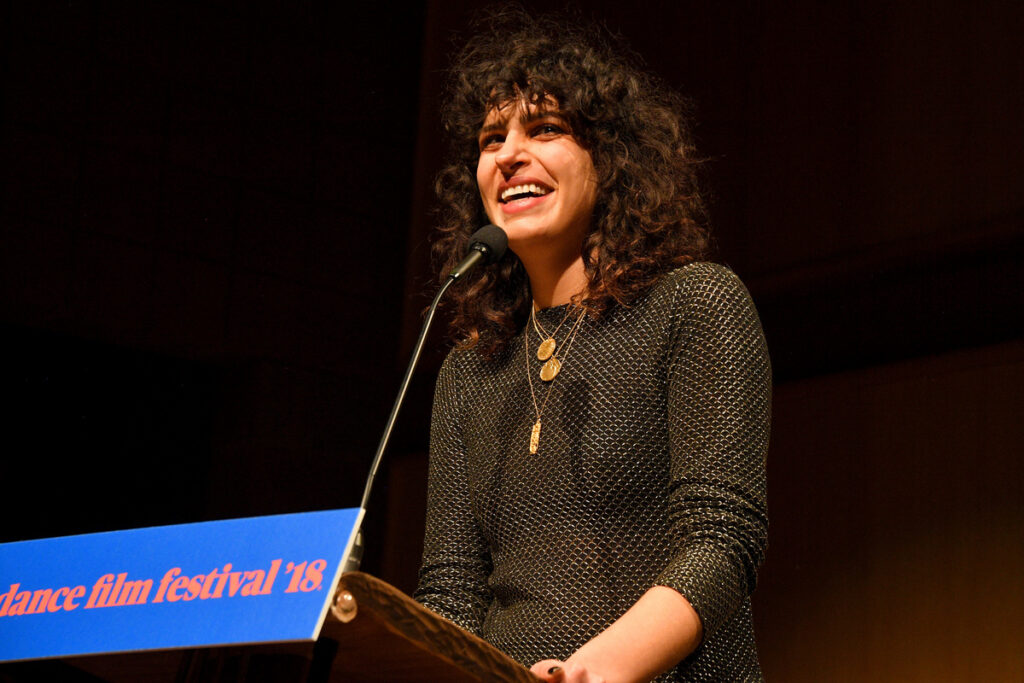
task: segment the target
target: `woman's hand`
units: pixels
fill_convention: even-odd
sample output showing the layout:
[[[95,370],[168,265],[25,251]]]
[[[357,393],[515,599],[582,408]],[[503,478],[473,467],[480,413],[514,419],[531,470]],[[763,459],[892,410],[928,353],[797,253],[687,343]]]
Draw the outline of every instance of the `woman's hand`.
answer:
[[[686,598],[674,590],[664,586],[655,586],[648,590],[627,612],[598,635],[586,643],[566,661],[542,660],[531,667],[531,672],[548,683],[637,683],[649,681],[671,668],[696,649],[703,637],[703,629],[699,616]]]
[[[531,667],[530,671],[541,679],[549,683],[605,683],[605,678],[601,676],[588,671],[584,666],[575,663],[556,660],[542,660]]]

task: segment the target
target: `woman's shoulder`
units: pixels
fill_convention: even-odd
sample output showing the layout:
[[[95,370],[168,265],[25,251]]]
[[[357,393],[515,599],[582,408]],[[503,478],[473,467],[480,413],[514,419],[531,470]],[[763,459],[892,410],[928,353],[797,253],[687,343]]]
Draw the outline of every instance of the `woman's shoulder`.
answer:
[[[452,345],[442,362],[439,373],[442,374],[457,374],[465,368],[468,358],[474,350],[463,343],[457,343]]]
[[[675,304],[684,306],[701,303],[726,302],[743,303],[750,302],[750,294],[741,280],[732,269],[725,265],[708,261],[697,261],[685,265],[668,272],[657,285],[666,294],[670,295]]]
[[[762,337],[760,318],[753,300],[745,285],[732,269],[725,265],[711,262],[694,262],[676,269],[666,274],[659,286],[665,288],[663,296],[665,303],[664,313],[669,319],[674,335],[705,337],[713,338],[739,334]]]
[[[737,283],[742,284],[733,270],[727,266],[713,261],[694,261],[668,272],[663,280],[677,287],[682,286],[717,285],[722,286]]]
[[[453,344],[441,365],[440,373],[448,375],[461,375],[467,373],[479,374],[491,371],[505,361],[508,354],[508,349],[499,353],[493,357],[487,356],[483,351],[480,344],[472,344],[467,339]]]

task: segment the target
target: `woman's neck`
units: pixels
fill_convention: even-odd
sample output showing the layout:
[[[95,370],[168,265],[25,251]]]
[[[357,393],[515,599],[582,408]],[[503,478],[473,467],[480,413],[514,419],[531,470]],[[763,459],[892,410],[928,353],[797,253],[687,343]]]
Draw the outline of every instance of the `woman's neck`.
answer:
[[[564,263],[541,258],[529,259],[521,259],[529,277],[531,290],[535,306],[539,309],[570,303],[574,297],[586,291],[588,282],[582,257],[577,255],[574,260]]]

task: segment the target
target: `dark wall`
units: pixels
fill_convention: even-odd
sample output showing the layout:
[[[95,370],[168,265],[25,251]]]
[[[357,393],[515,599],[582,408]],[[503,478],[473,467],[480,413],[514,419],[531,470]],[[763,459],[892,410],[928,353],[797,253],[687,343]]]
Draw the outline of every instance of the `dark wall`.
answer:
[[[768,556],[754,598],[755,622],[763,662],[769,681],[1013,681],[1024,677],[1019,645],[1024,634],[1024,601],[1019,576],[1024,557],[1024,470],[1019,459],[1024,436],[1021,388],[1024,379],[1024,342],[1017,341],[785,383],[776,387],[769,473],[771,530]]]
[[[404,258],[411,192],[423,9],[404,9],[404,22],[384,22],[375,8],[327,3],[63,3],[4,3],[2,26],[2,248],[0,252],[0,321],[5,339],[0,394],[15,410],[2,412],[3,449],[14,487],[3,498],[4,540],[168,522],[358,505],[364,475],[397,378]]]

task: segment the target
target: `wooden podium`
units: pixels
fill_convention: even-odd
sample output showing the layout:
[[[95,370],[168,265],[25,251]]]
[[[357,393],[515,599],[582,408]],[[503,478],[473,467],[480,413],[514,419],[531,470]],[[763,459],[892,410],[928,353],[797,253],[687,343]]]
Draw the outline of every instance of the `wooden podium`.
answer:
[[[321,633],[321,640],[328,639],[338,644],[338,650],[334,657],[330,681],[385,681],[397,683],[420,681],[496,681],[522,683],[535,683],[539,680],[521,665],[479,638],[435,615],[390,585],[366,574],[355,572],[342,576],[331,612]]]
[[[205,683],[210,682],[239,683],[287,682],[316,683],[496,682],[538,683],[529,671],[481,639],[430,612],[394,587],[365,573],[355,572],[342,575],[318,641],[314,644],[278,644],[131,653],[0,664],[0,683],[29,683],[59,681],[71,683]]]

